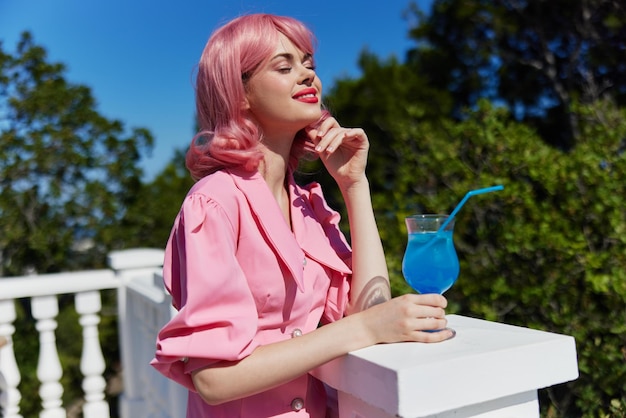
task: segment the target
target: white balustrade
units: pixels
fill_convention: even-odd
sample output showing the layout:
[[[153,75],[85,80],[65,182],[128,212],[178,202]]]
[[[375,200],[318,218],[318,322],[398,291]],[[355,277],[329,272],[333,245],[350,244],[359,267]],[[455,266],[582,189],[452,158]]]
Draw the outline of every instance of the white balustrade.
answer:
[[[83,352],[81,360],[81,371],[84,375],[83,386],[86,401],[83,407],[83,417],[88,418],[106,418],[110,416],[108,403],[104,402],[104,362],[98,339],[98,330],[101,290],[118,288],[120,281],[111,270],[96,270],[5,278],[0,278],[0,336],[7,338],[7,344],[0,349],[0,373],[6,382],[6,408],[3,418],[23,418],[20,414],[20,404],[22,396],[18,388],[21,381],[21,376],[13,348],[13,340],[20,337],[14,326],[16,315],[15,304],[17,299],[30,298],[32,314],[37,321],[36,328],[39,332],[40,350],[38,359],[37,376],[41,383],[40,392],[43,407],[40,418],[66,418],[66,413],[61,402],[63,388],[60,382],[63,373],[57,352],[55,332],[57,325],[58,304],[57,295],[76,294],[76,309],[81,316],[80,322],[83,327]]]
[[[4,414],[5,418],[21,418],[19,404],[21,398],[21,394],[17,388],[21,380],[21,376],[17,364],[13,347],[13,336],[16,328],[12,325],[16,318],[15,302],[12,300],[0,300],[0,335],[6,339],[6,343],[0,350],[0,372],[4,381],[4,387],[2,397],[2,404],[5,409]]]
[[[43,410],[40,415],[41,418],[66,418],[66,412],[62,405],[62,400],[63,388],[60,382],[62,375],[62,369],[57,350],[56,343],[55,330],[57,327],[57,323],[55,319],[58,314],[58,301],[56,296],[40,296],[31,299],[32,316],[37,319],[36,328],[39,333],[39,341],[40,345],[37,369],[37,376],[41,383],[39,393],[42,400],[42,404]]]
[[[101,309],[101,296],[99,291],[89,291],[76,294],[75,303],[76,309],[80,316],[79,322],[83,329],[83,347],[80,365],[80,369],[84,377],[82,385],[85,395],[85,403],[83,407],[84,417],[105,418],[110,418],[110,413],[108,404],[105,400],[105,396],[106,382],[103,376],[106,367],[99,340],[99,334],[97,326],[100,321],[99,313]]]
[[[118,305],[119,315],[126,319],[119,325],[122,343],[122,361],[124,365],[133,364],[134,368],[124,367],[124,392],[120,399],[120,409],[122,417],[185,417],[187,391],[181,386],[165,378],[149,365],[155,351],[156,336],[159,330],[171,317],[171,299],[166,294],[162,283],[161,268],[164,254],[162,250],[139,249],[110,253],[109,263],[123,283],[118,290]]]
[[[574,379],[578,376],[575,345],[571,337],[454,315],[449,315],[450,325],[459,332],[453,340],[437,344],[410,343],[377,345],[353,352],[332,361],[315,370],[313,374],[338,391],[339,416],[343,418],[446,418],[457,417],[496,418],[539,417],[537,389]],[[61,402],[62,389],[60,382],[62,372],[56,347],[57,294],[75,294],[75,304],[83,331],[83,348],[81,357],[82,387],[85,393],[84,418],[108,418],[110,414],[105,398],[104,361],[98,335],[101,308],[100,289],[117,289],[124,390],[119,399],[120,417],[179,418],[185,416],[186,390],[158,373],[148,364],[154,353],[156,333],[173,315],[171,300],[164,290],[160,271],[163,258],[163,250],[136,249],[111,253],[109,259],[111,270],[90,271],[0,279],[0,337],[5,337],[8,343],[0,349],[0,372],[7,382],[5,418],[21,418],[19,405],[21,397],[18,388],[21,379],[13,348],[13,340],[18,334],[14,327],[16,298],[30,298],[40,340],[40,350],[37,374],[41,382],[42,418],[66,417]]]
[[[6,380],[0,371],[0,417],[5,417],[4,411],[6,411],[8,402],[8,397],[7,393],[8,387]],[[5,346],[9,341],[5,338],[0,335],[0,349]],[[1,350],[0,352],[0,358],[1,356]]]

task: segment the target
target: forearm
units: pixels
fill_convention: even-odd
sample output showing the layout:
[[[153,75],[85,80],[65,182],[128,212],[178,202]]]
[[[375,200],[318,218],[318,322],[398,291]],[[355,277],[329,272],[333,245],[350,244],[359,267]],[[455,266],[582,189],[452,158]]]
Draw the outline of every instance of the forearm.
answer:
[[[205,401],[212,405],[249,396],[272,388],[288,382],[333,359],[354,350],[368,346],[376,342],[359,316],[352,316],[319,328],[310,333],[283,341],[259,347],[249,356],[239,362],[224,363],[194,372],[192,376],[196,388]]]
[[[350,226],[352,253],[352,275],[350,301],[347,314],[351,314],[368,308],[376,304],[390,299],[389,276],[382,244],[373,211],[368,179],[364,176],[363,180],[341,190],[345,201]]]
[[[444,329],[447,325],[444,308],[447,304],[443,296],[434,294],[424,295],[407,294],[341,319],[298,337],[258,347],[247,357],[237,362],[223,362],[192,372],[192,378],[197,391],[207,403],[214,405],[260,393],[288,382],[333,359],[355,350],[379,343],[388,343],[402,341],[436,342],[449,338],[453,335],[449,331],[433,332],[425,332],[421,330]]]

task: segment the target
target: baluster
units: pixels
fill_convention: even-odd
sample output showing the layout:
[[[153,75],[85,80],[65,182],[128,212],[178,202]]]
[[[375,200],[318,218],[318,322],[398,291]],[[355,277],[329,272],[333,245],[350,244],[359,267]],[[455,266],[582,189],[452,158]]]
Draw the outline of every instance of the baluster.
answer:
[[[6,395],[6,405],[5,418],[23,418],[19,413],[19,405],[21,398],[21,394],[17,388],[21,380],[20,372],[15,357],[13,345],[13,335],[15,332],[15,328],[13,324],[16,318],[16,313],[14,300],[0,300],[0,336],[6,338],[7,344],[0,349],[0,370],[6,382]]]
[[[66,418],[66,413],[62,405],[62,400],[63,388],[60,382],[62,375],[62,370],[56,345],[55,330],[57,327],[57,323],[55,319],[58,314],[58,301],[56,296],[32,297],[32,306],[31,306],[33,317],[37,319],[36,328],[39,333],[40,346],[37,370],[37,376],[41,383],[39,393],[42,400],[43,411],[39,414],[41,418]]]
[[[79,321],[83,329],[83,348],[81,357],[80,368],[84,378],[82,386],[85,393],[85,403],[83,407],[83,411],[85,418],[106,418],[110,417],[109,407],[105,399],[105,394],[106,382],[103,376],[105,369],[105,363],[99,339],[98,325],[100,321],[99,313],[101,309],[101,299],[99,291],[91,291],[76,294],[75,303],[77,312],[81,315]]]

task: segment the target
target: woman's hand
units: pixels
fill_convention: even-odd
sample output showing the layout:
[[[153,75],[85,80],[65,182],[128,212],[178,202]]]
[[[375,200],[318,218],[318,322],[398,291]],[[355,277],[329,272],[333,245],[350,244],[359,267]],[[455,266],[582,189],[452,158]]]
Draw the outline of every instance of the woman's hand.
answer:
[[[308,128],[306,131],[315,146],[315,150],[331,175],[342,189],[364,179],[369,147],[369,141],[363,129],[357,128],[345,128],[340,126],[336,119],[329,117],[316,128]]]
[[[374,306],[355,315],[361,315],[374,343],[387,343],[413,341],[418,342],[437,342],[449,339],[455,335],[453,330],[447,328],[447,320],[445,316],[445,308],[447,304],[445,297],[435,294],[418,295],[414,294],[406,294]],[[431,330],[441,330],[436,332]]]

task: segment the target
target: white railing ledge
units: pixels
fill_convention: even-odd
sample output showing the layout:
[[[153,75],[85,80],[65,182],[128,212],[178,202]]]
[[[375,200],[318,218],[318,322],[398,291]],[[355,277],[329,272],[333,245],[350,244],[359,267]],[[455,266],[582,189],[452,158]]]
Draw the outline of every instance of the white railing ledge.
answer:
[[[144,248],[131,249],[111,252],[108,256],[108,263],[111,268],[116,271],[123,270],[129,270],[149,268],[162,265],[164,256],[164,252],[162,249]]]
[[[576,349],[573,337],[455,315],[448,315],[449,326],[457,331],[456,338],[436,344],[404,343],[377,345],[353,352],[327,363],[314,371],[314,375],[338,391],[339,413],[340,417],[385,418],[390,417],[419,418],[478,417],[539,418],[538,389],[573,380],[578,377]]]
[[[2,291],[0,294],[0,300],[10,300],[22,298],[53,295],[76,293],[95,290],[108,289],[114,289],[119,287],[120,281],[111,270],[93,270],[89,271],[80,271],[56,273],[41,275],[35,275],[1,278],[2,282]]]

